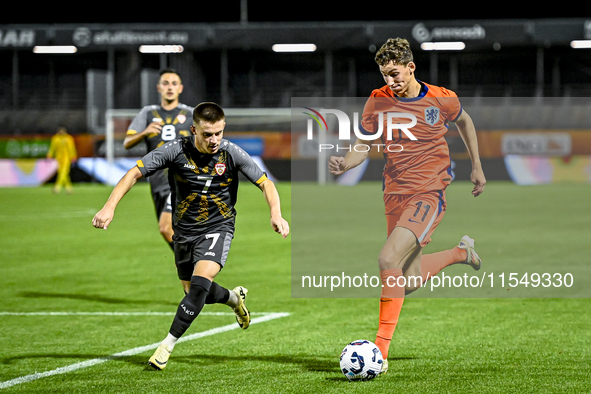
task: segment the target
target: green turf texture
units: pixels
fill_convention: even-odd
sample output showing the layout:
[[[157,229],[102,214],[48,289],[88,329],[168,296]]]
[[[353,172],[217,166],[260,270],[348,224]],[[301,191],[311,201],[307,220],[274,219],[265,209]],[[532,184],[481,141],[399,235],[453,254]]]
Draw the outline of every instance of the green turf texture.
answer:
[[[290,258],[291,238],[284,239],[270,230],[268,209],[259,190],[244,183],[239,194],[237,230],[226,268],[218,275],[218,283],[229,288],[240,284],[250,289],[247,303],[252,312],[289,312],[290,316],[177,345],[166,370],[156,372],[145,367],[152,350],[63,374],[18,384],[0,391],[30,393],[366,393],[377,392],[468,393],[582,393],[591,391],[591,301],[586,298],[551,299],[445,298],[406,300],[390,352],[389,374],[368,382],[349,382],[339,371],[338,358],[343,347],[354,339],[375,339],[379,304],[373,298],[291,298]],[[172,252],[160,237],[147,185],[142,183],[133,188],[118,207],[114,221],[107,231],[92,228],[91,217],[103,204],[112,188],[99,185],[75,185],[74,195],[52,195],[50,187],[0,189],[0,311],[19,312],[61,311],[74,312],[174,312],[183,294],[174,269]],[[557,264],[588,264],[591,189],[586,185],[550,185],[523,187],[503,182],[490,182],[481,198],[472,198],[469,183],[457,182],[448,187],[448,212],[429,247],[433,252],[459,240],[469,224],[485,266],[528,259]],[[89,360],[161,341],[169,329],[172,316],[0,316],[0,382]],[[198,318],[186,335],[234,323],[234,317],[205,315]],[[278,182],[285,217],[291,221],[291,184]],[[379,194],[379,184],[365,183],[355,188],[344,188],[345,193]],[[205,311],[229,312],[227,306],[206,306]],[[377,257],[380,243],[367,245],[369,253]]]

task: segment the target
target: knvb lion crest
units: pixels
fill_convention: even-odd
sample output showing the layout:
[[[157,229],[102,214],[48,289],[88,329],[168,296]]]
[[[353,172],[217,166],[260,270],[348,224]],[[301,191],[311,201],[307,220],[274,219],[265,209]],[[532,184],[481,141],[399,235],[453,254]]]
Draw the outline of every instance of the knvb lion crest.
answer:
[[[426,123],[427,123],[431,126],[435,125],[439,120],[440,116],[440,110],[439,108],[434,106],[430,106],[424,110],[425,119]]]
[[[219,163],[215,164],[215,170],[218,175],[220,175],[220,176],[224,174],[226,170],[226,164],[224,163]]]

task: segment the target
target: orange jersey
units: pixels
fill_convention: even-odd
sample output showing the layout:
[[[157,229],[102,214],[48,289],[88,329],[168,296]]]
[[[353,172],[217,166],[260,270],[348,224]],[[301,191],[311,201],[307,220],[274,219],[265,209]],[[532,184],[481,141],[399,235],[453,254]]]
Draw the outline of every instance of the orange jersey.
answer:
[[[381,138],[374,141],[367,141],[368,144],[378,145],[386,160],[384,171],[384,192],[395,194],[411,194],[422,193],[434,190],[443,190],[451,181],[451,164],[448,146],[444,137],[450,121],[456,121],[462,112],[462,108],[457,96],[453,91],[418,81],[423,86],[418,97],[408,99],[397,97],[387,85],[373,91],[364,108],[360,131],[368,137],[381,133]],[[411,127],[391,127],[396,124],[403,125],[411,125],[416,119],[416,123]]]

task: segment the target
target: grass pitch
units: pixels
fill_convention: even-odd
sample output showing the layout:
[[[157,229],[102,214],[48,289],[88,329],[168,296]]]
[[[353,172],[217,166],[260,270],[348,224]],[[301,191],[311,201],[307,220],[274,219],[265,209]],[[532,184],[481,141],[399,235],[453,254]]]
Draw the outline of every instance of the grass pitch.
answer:
[[[250,289],[248,303],[254,318],[263,318],[262,312],[284,312],[290,315],[258,323],[246,330],[234,329],[178,344],[165,371],[148,370],[145,363],[153,351],[140,348],[160,341],[168,332],[174,311],[183,295],[174,267],[172,252],[160,237],[147,184],[138,184],[123,200],[108,231],[93,229],[91,219],[109,195],[112,188],[96,185],[77,186],[73,195],[53,195],[49,187],[0,189],[0,313],[0,383],[24,379],[0,390],[9,393],[169,393],[190,392],[233,393],[355,393],[380,392],[467,393],[591,393],[591,301],[586,298],[554,299],[466,299],[406,299],[391,349],[389,374],[368,382],[349,382],[339,371],[338,356],[348,341],[364,338],[373,340],[377,328],[378,304],[372,298],[323,299],[291,298],[290,258],[291,244],[270,230],[267,207],[258,189],[244,183],[239,194],[237,230],[226,268],[217,276],[220,284],[227,287],[242,285]],[[507,183],[490,183],[482,197],[471,198],[469,183],[456,182],[448,188],[448,211],[429,248],[440,250],[464,234],[468,220],[485,264],[517,264],[522,258],[548,263],[588,264],[588,243],[591,191],[587,185],[520,187]],[[236,324],[227,306],[208,306],[187,332],[187,336]],[[285,218],[291,220],[290,184],[278,183]],[[379,193],[379,185],[370,183],[346,189],[346,193]],[[60,368],[63,373],[31,379],[26,377]],[[90,360],[104,360],[93,365],[71,368]],[[131,349],[140,349],[132,354],[109,357]],[[366,252],[377,257],[379,249]]]

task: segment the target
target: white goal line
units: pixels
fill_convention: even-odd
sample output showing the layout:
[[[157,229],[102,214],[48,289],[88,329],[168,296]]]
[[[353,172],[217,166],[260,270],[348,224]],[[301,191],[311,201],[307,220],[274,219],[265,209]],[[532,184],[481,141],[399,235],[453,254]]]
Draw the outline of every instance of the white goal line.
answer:
[[[67,373],[96,365],[119,358],[133,356],[157,348],[161,342],[129,349],[125,351],[113,354],[109,356],[92,359],[62,367],[52,370],[23,376],[0,383],[0,389],[3,389],[42,378]],[[235,323],[218,327],[201,332],[181,337],[177,343],[189,341],[221,333],[237,329],[239,326]],[[290,314],[286,312],[268,312],[251,320],[250,325],[261,323],[288,316]],[[207,314],[204,312],[199,315]],[[209,312],[212,313],[217,314],[217,312]]]

